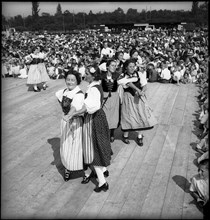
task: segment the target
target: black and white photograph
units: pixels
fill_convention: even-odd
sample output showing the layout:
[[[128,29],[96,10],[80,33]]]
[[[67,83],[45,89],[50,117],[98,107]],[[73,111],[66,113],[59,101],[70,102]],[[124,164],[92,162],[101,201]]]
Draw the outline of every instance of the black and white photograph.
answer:
[[[33,1],[2,1],[1,65],[1,219],[207,219],[209,207],[209,121],[208,116],[209,62],[208,1],[127,1],[107,2],[69,1],[65,2]]]

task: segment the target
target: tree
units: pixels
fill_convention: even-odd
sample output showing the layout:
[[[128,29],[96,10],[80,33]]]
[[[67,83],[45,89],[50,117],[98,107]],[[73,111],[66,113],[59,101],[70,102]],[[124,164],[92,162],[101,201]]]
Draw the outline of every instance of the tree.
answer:
[[[57,16],[62,15],[62,11],[60,3],[59,3],[57,7],[57,10],[55,15]]]
[[[40,10],[41,9],[37,9],[39,8],[39,3],[37,2],[32,2],[32,15],[35,19],[36,18],[39,16],[38,14]]]

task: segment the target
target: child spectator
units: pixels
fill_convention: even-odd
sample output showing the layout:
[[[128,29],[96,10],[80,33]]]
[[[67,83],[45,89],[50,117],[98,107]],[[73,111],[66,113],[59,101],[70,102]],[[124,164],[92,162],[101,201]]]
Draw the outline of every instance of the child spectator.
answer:
[[[209,200],[209,162],[207,159],[200,162],[198,170],[198,174],[197,174],[191,178],[191,184],[189,189],[191,193],[192,197],[193,196],[200,207],[204,207]]]

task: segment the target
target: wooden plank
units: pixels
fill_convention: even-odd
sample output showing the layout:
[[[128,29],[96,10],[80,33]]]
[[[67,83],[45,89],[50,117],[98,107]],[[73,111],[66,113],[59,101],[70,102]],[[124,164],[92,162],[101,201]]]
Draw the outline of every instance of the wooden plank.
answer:
[[[176,125],[181,126],[182,124],[184,113],[185,106],[188,92],[187,93],[188,89],[187,85],[181,85],[179,91],[178,95],[174,104],[174,106],[168,122],[168,123],[172,125]]]
[[[51,149],[47,144],[41,145],[40,149],[34,152],[15,168],[5,175],[3,173],[2,177],[4,178],[4,184],[5,192],[7,192],[4,197],[2,196],[4,198],[4,202],[9,201],[13,199],[23,191],[30,184],[36,179],[42,175],[46,169],[52,167],[52,166],[54,162],[56,166],[59,170],[61,166],[62,168],[59,153],[59,140],[57,137],[57,142],[54,137],[55,143],[50,147],[54,149]],[[54,144],[58,145],[58,149],[56,152],[55,148]],[[14,181],[10,181],[11,178]]]
[[[185,110],[184,114],[183,123],[184,126],[191,126],[192,130],[193,129],[194,123],[196,119],[194,114],[197,114],[195,113],[200,112],[199,109],[200,109],[197,99],[196,101],[196,97],[198,94],[198,88],[196,88],[194,84],[193,84],[189,86],[188,92],[188,96],[186,102]]]
[[[178,86],[174,86],[170,89],[172,90],[169,92],[167,100],[164,107],[161,112],[159,119],[159,123],[164,124],[168,124],[169,119],[172,111],[173,109],[174,104],[179,91],[179,87]]]
[[[153,96],[151,97],[150,98],[148,101],[151,108],[154,109],[155,109],[155,108],[158,104],[162,98],[163,94],[165,94],[168,89],[168,88],[170,85],[165,84],[161,84],[155,92]]]
[[[87,200],[85,204],[80,211],[77,216],[77,218],[96,218],[104,203],[108,196],[115,192],[116,186],[115,184],[117,179],[119,179],[122,172],[129,159],[134,151],[135,147],[136,149],[136,144],[133,143],[129,145],[121,144],[125,146],[123,147],[117,156],[112,163],[112,164],[109,168],[110,176],[108,180],[108,181],[110,188],[107,192],[98,194],[94,192],[93,192]]]
[[[156,105],[154,110],[160,114],[160,124],[151,130],[144,131],[144,148],[139,148],[136,144],[135,139],[137,134],[134,132],[130,134],[131,144],[127,145],[122,142],[121,137],[122,133],[120,126],[116,131],[116,139],[112,146],[113,151],[112,162],[109,169],[111,175],[107,178],[110,188],[107,192],[98,194],[93,191],[97,182],[93,181],[86,185],[81,184],[81,178],[75,179],[65,183],[61,174],[63,168],[59,156],[59,145],[61,108],[56,101],[55,92],[65,86],[65,80],[50,81],[48,89],[38,94],[33,92],[27,92],[23,81],[15,82],[15,79],[6,79],[4,86],[3,121],[3,129],[2,136],[3,140],[2,151],[3,158],[2,166],[7,172],[2,173],[2,217],[9,218],[95,218],[124,218],[131,217],[136,218],[153,217],[152,209],[160,218],[167,218],[169,213],[175,213],[178,218],[202,218],[202,214],[192,202],[193,198],[178,186],[172,178],[177,175],[185,177],[188,181],[197,172],[197,168],[193,163],[196,154],[189,144],[189,139],[190,127],[194,129],[193,119],[198,104],[195,98],[197,90],[194,84],[185,85],[188,90],[187,99],[186,93],[182,94],[178,86],[170,84],[166,85],[158,83],[148,85],[148,102],[152,101]],[[175,144],[177,135],[176,128],[167,126],[169,117],[175,107],[179,110],[184,112],[182,122],[185,126],[180,129],[177,147]],[[85,92],[88,85],[85,81],[81,86]],[[191,142],[196,141],[196,136],[192,133]],[[165,137],[172,139],[172,145],[168,139],[164,145]],[[186,97],[186,106],[182,104]],[[159,196],[158,203],[155,195]],[[181,99],[177,95],[179,91]],[[172,138],[173,129],[175,132]],[[54,141],[53,145],[50,140]]]
[[[169,85],[165,91],[165,88],[162,92],[161,97],[158,101],[158,98],[157,101],[154,106],[155,106],[153,110],[153,112],[159,122],[159,118],[161,117],[162,112],[164,108],[167,103],[168,99],[168,96],[170,92],[172,89],[171,85]]]
[[[168,125],[159,125],[155,134],[153,138],[151,138],[151,142],[147,151],[144,158],[143,157],[142,163],[139,169],[140,170],[136,172],[136,176],[134,181],[130,186],[130,191],[126,199],[126,200],[121,209],[119,215],[120,218],[128,218],[126,219],[135,218],[141,218],[140,214],[141,208],[146,197],[149,189],[150,183],[153,177],[158,160],[162,150],[163,145],[165,141],[166,135],[168,131],[169,127]]]
[[[169,175],[171,168],[172,163],[176,147],[177,140],[180,128],[181,127],[170,125],[162,151],[152,180],[149,189],[147,196],[142,207],[142,208],[140,216],[144,218],[159,218],[161,213],[161,209],[163,205],[168,182]]]
[[[187,183],[187,179],[186,179],[188,164],[189,145],[191,138],[191,127],[181,127],[179,133],[177,145],[175,153],[171,170],[169,178],[169,180],[165,197],[160,218],[163,219],[181,219],[182,217],[182,212],[184,197],[184,193],[188,193],[188,191],[187,187],[190,187],[185,183]]]
[[[117,181],[118,183],[113,189],[113,190],[109,195],[103,206],[97,216],[97,218],[105,218],[103,217],[109,218],[107,217],[113,218],[120,215],[119,214],[121,209],[126,200],[127,197],[130,191],[130,187],[132,184],[140,167],[145,156],[149,148],[148,148],[157,130],[158,125],[157,127],[156,125],[155,128],[149,131],[148,131],[147,135],[145,134],[147,140],[147,144],[146,141],[143,147],[143,148],[137,146],[132,154],[129,159],[120,176]]]

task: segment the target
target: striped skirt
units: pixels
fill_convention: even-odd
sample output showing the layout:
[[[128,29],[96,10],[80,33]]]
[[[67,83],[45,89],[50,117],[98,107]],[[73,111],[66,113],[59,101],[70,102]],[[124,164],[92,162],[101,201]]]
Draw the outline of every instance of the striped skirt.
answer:
[[[71,171],[82,170],[83,168],[83,161],[82,140],[82,131],[83,121],[82,117],[77,117],[72,119],[67,122],[62,119],[61,122],[61,131],[60,154],[62,163],[66,169],[67,169]]]
[[[87,164],[91,164],[93,162],[94,156],[94,151],[92,135],[92,114],[86,114],[84,119],[83,130],[83,147],[84,163]]]

